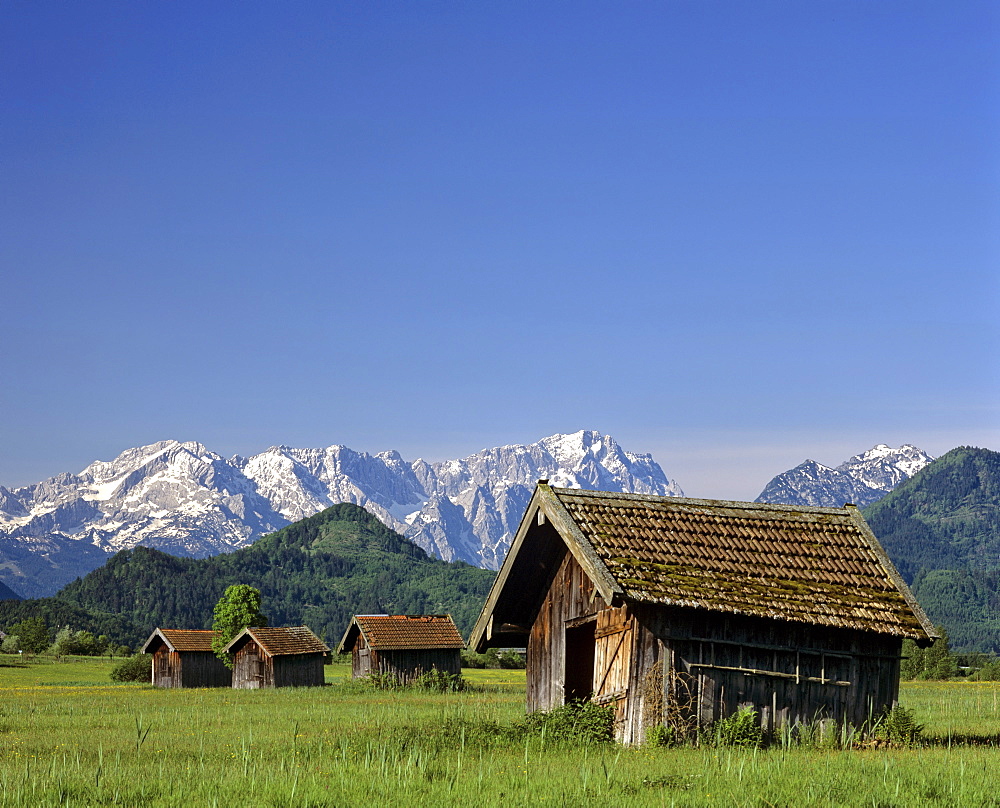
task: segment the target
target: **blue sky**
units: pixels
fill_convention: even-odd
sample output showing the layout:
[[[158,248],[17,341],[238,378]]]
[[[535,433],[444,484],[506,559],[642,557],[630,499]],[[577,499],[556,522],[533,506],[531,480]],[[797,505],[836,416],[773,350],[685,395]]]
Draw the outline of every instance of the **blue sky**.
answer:
[[[649,451],[691,496],[754,498],[770,477],[808,457],[833,465],[878,442],[915,444],[937,455],[961,443],[1000,449],[1000,108],[1000,11],[994,3],[908,2],[417,3],[5,3],[0,10],[0,486],[20,486],[159,439],[198,440],[224,455],[253,453],[275,444],[385,449],[436,460],[582,428],[607,431],[629,450]]]

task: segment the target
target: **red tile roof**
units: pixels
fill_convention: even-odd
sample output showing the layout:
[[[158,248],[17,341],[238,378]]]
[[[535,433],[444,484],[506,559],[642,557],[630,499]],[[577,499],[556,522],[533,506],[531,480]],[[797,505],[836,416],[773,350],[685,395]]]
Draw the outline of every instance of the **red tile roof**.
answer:
[[[331,650],[306,626],[296,627],[254,627],[246,628],[225,647],[228,652],[235,645],[242,642],[245,636],[251,637],[268,656],[276,656],[319,653],[327,653]]]
[[[464,648],[465,644],[450,615],[355,615],[337,651],[342,652],[350,650],[345,644],[355,627],[360,631],[369,647],[374,650],[460,649]]]
[[[147,648],[158,639],[166,643],[170,650],[181,652],[212,652],[212,646],[213,630],[162,629],[157,627],[143,646],[142,651],[147,652]]]

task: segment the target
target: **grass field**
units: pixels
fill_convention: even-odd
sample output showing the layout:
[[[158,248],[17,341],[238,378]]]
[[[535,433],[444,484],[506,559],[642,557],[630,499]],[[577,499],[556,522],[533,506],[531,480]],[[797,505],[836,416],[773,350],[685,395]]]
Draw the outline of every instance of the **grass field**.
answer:
[[[507,806],[837,806],[998,805],[995,771],[1000,760],[1000,695],[997,683],[904,684],[901,701],[926,725],[929,746],[912,749],[820,750],[636,749],[559,746],[536,736],[515,744],[491,736],[491,729],[509,725],[523,716],[524,674],[520,671],[468,670],[472,690],[454,695],[364,690],[348,680],[349,666],[328,666],[328,688],[261,691],[205,690],[159,690],[147,685],[112,685],[107,660],[75,659],[0,667],[0,806],[127,805],[421,806],[430,805]]]

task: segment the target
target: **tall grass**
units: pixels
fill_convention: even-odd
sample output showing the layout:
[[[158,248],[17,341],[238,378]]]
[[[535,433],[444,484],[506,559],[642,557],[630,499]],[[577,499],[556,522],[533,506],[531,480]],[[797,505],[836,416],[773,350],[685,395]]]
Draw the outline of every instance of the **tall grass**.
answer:
[[[925,726],[935,745],[928,748],[851,750],[625,749],[613,745],[575,746],[538,735],[506,735],[503,730],[523,718],[523,671],[466,671],[474,689],[461,693],[371,691],[346,681],[338,665],[327,669],[334,684],[325,688],[263,691],[205,690],[159,690],[147,685],[111,685],[106,660],[75,663],[41,663],[21,668],[0,667],[0,806],[126,805],[265,805],[340,806],[381,803],[385,805],[574,806],[636,805],[832,806],[997,805],[994,771],[1000,758],[990,740],[1000,736],[996,684],[904,685],[902,700]]]

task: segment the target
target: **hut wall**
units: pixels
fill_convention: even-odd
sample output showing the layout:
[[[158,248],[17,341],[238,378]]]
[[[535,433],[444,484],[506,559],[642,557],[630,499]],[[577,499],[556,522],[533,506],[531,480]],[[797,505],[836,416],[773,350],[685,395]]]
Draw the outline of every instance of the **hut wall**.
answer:
[[[231,685],[232,674],[228,667],[212,652],[198,652],[188,651],[181,654],[181,671],[182,687],[227,687]]]
[[[270,663],[271,659],[262,653],[258,645],[252,641],[246,641],[234,654],[232,677],[232,687],[239,689],[254,689],[274,686],[273,669]]]
[[[657,677],[662,683],[662,696],[658,704],[638,713],[630,730],[633,742],[641,741],[648,726],[664,722],[690,726],[704,726],[736,712],[743,705],[756,709],[763,729],[773,733],[781,727],[824,721],[860,726],[895,704],[898,694],[900,639],[842,629],[666,607],[640,607],[642,667],[649,666],[644,677],[647,693]]]
[[[359,630],[352,650],[352,678],[363,678],[369,676],[372,671],[372,653]]]
[[[251,689],[281,687],[322,686],[325,682],[324,667],[325,657],[324,653],[304,654],[292,654],[272,657],[267,654],[253,641],[249,641],[235,651],[232,675],[232,688]]]
[[[434,669],[455,675],[461,675],[461,654],[459,649],[410,649],[408,650],[392,650],[372,651],[370,655],[370,666],[366,675],[373,673],[395,675],[401,683],[408,684],[424,673]]]
[[[706,726],[748,704],[756,710],[763,728],[774,733],[781,727],[826,720],[860,726],[897,701],[901,640],[884,635],[688,609],[639,604],[607,605],[575,559],[567,553],[554,574],[529,635],[527,665],[527,710],[550,710],[578,697],[616,706],[615,736],[624,743],[641,743],[649,726],[668,723],[680,729]]]
[[[592,582],[572,556],[567,552],[555,572],[529,635],[527,649],[527,705],[529,711],[552,709],[565,703],[567,699],[584,698],[594,692],[594,672],[600,654],[604,659],[609,653],[610,640],[601,643],[602,650],[598,651],[598,614],[608,607],[597,593]],[[601,631],[614,620],[606,615],[601,621]],[[605,682],[604,689],[614,689],[618,682]]]
[[[171,650],[165,645],[160,645],[152,655],[152,666],[151,681],[154,686],[167,688],[182,687],[180,653]]]
[[[229,687],[231,683],[231,672],[213,652],[188,651],[178,652],[169,650],[166,645],[162,645],[153,653],[152,674],[152,683],[159,687]]]
[[[325,683],[324,670],[324,654],[320,653],[313,654],[296,654],[271,658],[271,668],[273,672],[273,687],[298,687],[321,686]]]

